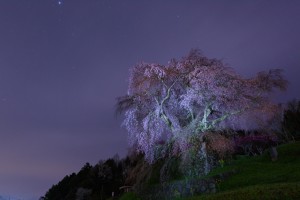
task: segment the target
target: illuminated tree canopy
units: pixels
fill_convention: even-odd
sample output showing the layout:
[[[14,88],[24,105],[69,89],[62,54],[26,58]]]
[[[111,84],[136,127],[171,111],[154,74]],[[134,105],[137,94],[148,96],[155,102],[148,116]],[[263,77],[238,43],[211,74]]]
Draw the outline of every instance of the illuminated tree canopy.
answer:
[[[130,71],[128,94],[118,98],[117,107],[117,111],[125,113],[124,125],[128,131],[130,144],[138,151],[144,153],[146,159],[150,162],[154,162],[160,155],[155,154],[155,149],[158,144],[166,144],[173,142],[173,148],[177,147],[180,150],[184,149],[189,137],[193,135],[201,135],[208,131],[229,127],[234,128],[234,124],[240,128],[238,119],[242,118],[244,113],[265,112],[260,115],[267,117],[266,110],[272,114],[272,104],[269,99],[269,95],[276,89],[285,90],[288,82],[283,78],[281,70],[276,69],[265,72],[259,72],[254,78],[245,78],[238,74],[231,68],[225,65],[222,61],[215,59],[210,59],[204,56],[197,50],[193,50],[186,56],[179,60],[173,59],[166,65],[151,63],[140,63],[132,67]]]

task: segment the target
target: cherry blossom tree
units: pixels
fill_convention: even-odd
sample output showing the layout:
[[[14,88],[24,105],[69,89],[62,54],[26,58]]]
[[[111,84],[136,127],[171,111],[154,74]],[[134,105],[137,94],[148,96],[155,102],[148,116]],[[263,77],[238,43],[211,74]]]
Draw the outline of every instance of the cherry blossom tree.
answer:
[[[187,56],[179,60],[172,59],[168,64],[164,65],[153,63],[140,63],[134,66],[130,70],[129,85],[127,95],[117,98],[117,111],[125,114],[125,118],[123,124],[129,132],[129,144],[140,152],[144,153],[146,158],[149,162],[153,162],[162,156],[179,154],[191,146],[191,138],[197,137],[201,143],[204,133],[223,128],[234,128],[238,129],[243,128],[242,119],[249,121],[249,116],[253,116],[258,113],[258,116],[268,118],[273,113],[264,113],[265,109],[273,106],[269,98],[270,94],[276,89],[285,90],[288,82],[283,78],[281,70],[276,69],[265,72],[259,72],[254,78],[244,78],[220,60],[207,58],[201,54],[199,50],[192,50]],[[205,156],[206,155],[205,146],[199,146],[200,152]],[[169,147],[158,150],[160,146]]]

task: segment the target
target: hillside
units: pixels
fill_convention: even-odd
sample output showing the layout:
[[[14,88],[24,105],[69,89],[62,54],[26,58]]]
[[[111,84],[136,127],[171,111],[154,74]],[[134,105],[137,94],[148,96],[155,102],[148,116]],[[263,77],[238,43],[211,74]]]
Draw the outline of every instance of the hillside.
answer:
[[[211,200],[218,199],[253,199],[290,199],[300,199],[300,142],[285,144],[278,146],[278,160],[272,162],[267,152],[260,156],[237,156],[223,167],[219,167],[215,169],[203,179],[215,180],[216,194],[208,194],[192,197],[187,200],[207,199]],[[66,177],[57,184],[50,188],[44,198],[48,200],[73,199],[107,199],[111,197],[113,191],[116,200],[123,193],[118,188],[123,185],[132,185],[138,183],[146,183],[159,186],[159,174],[161,163],[151,166],[146,164],[142,157],[138,157],[127,158],[122,160],[114,159],[109,159],[94,166],[87,164],[76,174],[74,173]],[[123,194],[120,199],[140,199],[132,193]],[[217,178],[219,174],[230,174],[227,172],[235,172],[228,177],[222,180]],[[180,175],[174,175],[178,179],[174,182],[187,181],[185,180],[180,180]],[[179,193],[178,197],[182,196]]]
[[[189,200],[207,199],[211,200],[223,198],[224,199],[300,199],[300,141],[279,146],[278,149],[279,156],[277,161],[271,162],[267,152],[263,156],[249,157],[240,157],[234,160],[222,168],[221,167],[214,170],[208,175],[211,176],[229,171],[235,170],[237,172],[229,178],[223,181],[220,181],[217,185],[218,192],[216,194],[208,195],[203,195],[191,198]]]

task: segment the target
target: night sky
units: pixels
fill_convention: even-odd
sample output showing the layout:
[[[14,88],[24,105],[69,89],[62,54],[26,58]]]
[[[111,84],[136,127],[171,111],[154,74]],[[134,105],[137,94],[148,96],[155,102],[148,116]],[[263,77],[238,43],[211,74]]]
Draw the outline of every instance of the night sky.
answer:
[[[121,126],[122,117],[115,117],[114,109],[116,97],[125,95],[127,91],[128,68],[141,61],[165,64],[172,58],[180,58],[188,53],[191,48],[199,48],[208,57],[221,59],[247,78],[260,71],[275,68],[281,68],[285,70],[284,76],[290,81],[288,92],[274,96],[276,101],[283,102],[300,97],[299,89],[300,81],[300,1],[296,0],[269,1],[257,0],[212,1],[192,0],[68,0],[61,1],[49,0],[0,0],[0,176],[0,195],[16,196],[25,199],[37,199],[66,175],[76,172],[87,162],[95,164],[102,159],[107,159],[117,153],[122,157],[127,154],[127,133]]]

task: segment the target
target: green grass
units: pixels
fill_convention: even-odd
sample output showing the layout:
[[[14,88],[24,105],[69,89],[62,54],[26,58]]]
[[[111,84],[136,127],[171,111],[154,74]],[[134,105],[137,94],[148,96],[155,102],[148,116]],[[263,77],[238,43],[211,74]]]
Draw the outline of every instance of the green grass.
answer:
[[[241,199],[246,200],[261,200],[259,199],[268,200],[293,200],[300,199],[300,182],[295,182],[297,183],[280,183],[264,185],[258,185],[235,189],[235,190],[226,191],[211,195],[206,195],[189,198],[189,200],[217,200],[224,199],[237,200]]]
[[[218,168],[211,172],[208,176],[212,176],[224,172],[234,170],[238,172],[226,180],[222,181],[217,185],[218,193],[213,195],[202,195],[197,197],[191,198],[191,200],[204,199],[279,199],[300,199],[300,142],[293,143],[282,145],[278,147],[278,160],[273,162],[271,160],[267,152],[263,156],[249,157],[241,157],[224,166],[223,168]]]
[[[127,192],[129,193],[125,193],[118,199],[121,200],[140,200],[140,199],[136,194],[132,192]]]

